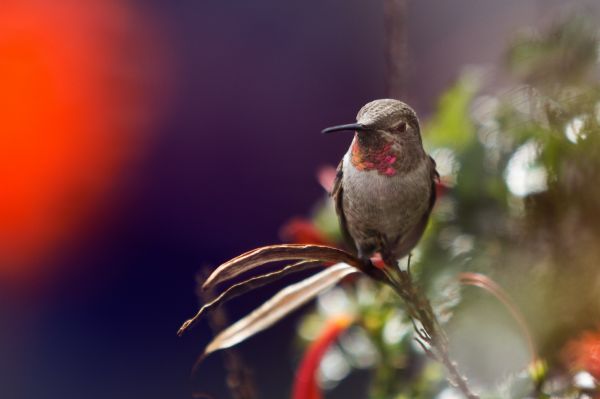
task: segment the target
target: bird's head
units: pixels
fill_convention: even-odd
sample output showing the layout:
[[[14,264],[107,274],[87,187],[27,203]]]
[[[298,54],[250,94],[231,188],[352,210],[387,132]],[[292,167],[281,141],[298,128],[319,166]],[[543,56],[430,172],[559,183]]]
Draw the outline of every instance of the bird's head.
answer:
[[[361,108],[356,117],[357,123],[335,126],[324,129],[322,133],[326,134],[339,131],[353,131],[366,142],[382,140],[396,142],[421,142],[419,124],[415,111],[408,105],[400,101],[392,99],[379,99],[368,103]]]

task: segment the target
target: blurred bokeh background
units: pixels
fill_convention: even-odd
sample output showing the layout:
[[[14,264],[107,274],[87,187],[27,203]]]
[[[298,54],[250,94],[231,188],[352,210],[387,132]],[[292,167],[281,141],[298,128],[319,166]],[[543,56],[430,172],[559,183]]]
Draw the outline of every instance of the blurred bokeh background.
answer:
[[[325,125],[350,122],[364,102],[385,96],[384,19],[382,2],[352,0],[288,2],[270,0],[240,1],[187,1],[142,0],[87,2],[72,0],[7,0],[0,2],[0,396],[4,398],[184,398],[199,390],[221,399],[228,396],[219,356],[210,359],[190,378],[191,367],[212,332],[204,325],[182,339],[175,336],[179,324],[197,309],[195,273],[255,247],[280,241],[278,230],[292,215],[306,215],[324,193],[315,176],[320,167],[335,164],[348,146],[348,137],[323,138],[318,134]],[[561,0],[452,1],[417,0],[407,2],[408,68],[406,99],[426,121],[435,112],[440,94],[476,75],[492,76],[481,86],[501,85],[511,70],[528,84],[544,80],[519,63],[519,53],[506,55],[518,32],[527,32],[574,8],[588,15],[598,10],[597,1],[570,1],[568,7]],[[252,366],[262,398],[285,398],[290,391],[298,354],[292,346],[298,317],[289,319],[240,347],[248,365]],[[231,317],[243,315],[278,288],[273,287],[230,306]],[[330,397],[348,397],[355,384],[362,386],[365,376],[335,389]],[[483,215],[472,201],[459,210],[463,221]],[[464,154],[467,144],[449,155],[478,160],[484,152]],[[460,141],[439,138],[428,143],[444,149]],[[475,191],[487,177],[484,173],[462,189]],[[534,191],[509,186],[513,196],[522,198]],[[431,121],[431,132],[448,122],[441,116]],[[557,210],[537,208],[537,222]],[[576,144],[581,122],[576,122],[569,140]],[[459,244],[472,245],[472,236],[459,234]],[[520,207],[503,192],[503,205]],[[526,144],[526,131],[515,141]]]

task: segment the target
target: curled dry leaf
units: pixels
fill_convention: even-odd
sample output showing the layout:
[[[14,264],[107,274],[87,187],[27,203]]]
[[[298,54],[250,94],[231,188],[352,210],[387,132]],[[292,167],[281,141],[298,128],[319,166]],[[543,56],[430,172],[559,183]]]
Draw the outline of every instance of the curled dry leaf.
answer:
[[[306,260],[337,263],[344,262],[371,275],[370,271],[365,270],[361,262],[354,256],[347,252],[333,247],[321,245],[281,244],[262,247],[245,253],[219,266],[207,279],[201,288],[206,290],[215,288],[219,284],[230,280],[245,273],[272,262],[296,260]]]
[[[233,285],[228,288],[221,294],[202,307],[194,317],[186,321],[179,330],[177,335],[181,335],[207,311],[237,296],[271,282],[283,276],[296,271],[307,270],[316,264],[325,263],[344,263],[362,271],[373,278],[380,281],[386,281],[383,272],[377,268],[364,265],[361,261],[351,254],[335,247],[320,245],[281,244],[262,247],[243,254],[221,265],[212,272],[202,286],[203,291],[212,291],[220,284],[231,280],[248,272],[253,271],[269,263],[285,261],[296,261],[295,263],[285,266],[277,271],[260,274]]]
[[[242,282],[233,285],[224,291],[218,296],[202,306],[195,316],[184,323],[179,329],[178,333],[179,337],[198,320],[200,319],[203,314],[221,305],[230,300],[247,292],[268,284],[284,276],[297,271],[305,271],[321,265],[321,262],[315,261],[299,261],[292,264],[288,265],[281,269],[276,271],[250,278]]]
[[[346,276],[357,272],[356,268],[343,263],[339,263],[297,283],[286,287],[258,308],[223,331],[209,343],[204,352],[201,359],[218,350],[231,347],[268,328],[278,321],[310,300],[320,293],[336,284]]]

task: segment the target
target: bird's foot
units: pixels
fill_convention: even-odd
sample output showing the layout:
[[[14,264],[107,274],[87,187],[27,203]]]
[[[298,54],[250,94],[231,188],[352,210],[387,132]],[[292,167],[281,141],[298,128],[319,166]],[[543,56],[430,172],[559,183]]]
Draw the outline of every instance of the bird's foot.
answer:
[[[369,269],[372,268],[380,268],[378,264],[377,259],[375,259],[375,262],[372,261],[369,255],[366,254],[366,252],[359,249],[358,252],[357,256],[358,258],[365,268]]]

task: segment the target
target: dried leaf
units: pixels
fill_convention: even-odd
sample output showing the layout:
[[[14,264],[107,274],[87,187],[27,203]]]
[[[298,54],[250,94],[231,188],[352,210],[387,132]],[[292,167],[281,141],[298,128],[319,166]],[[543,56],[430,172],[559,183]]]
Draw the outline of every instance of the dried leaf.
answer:
[[[270,283],[284,276],[295,272],[308,270],[321,265],[321,262],[315,261],[301,261],[288,265],[281,269],[273,272],[258,276],[249,279],[233,285],[227,289],[218,296],[202,306],[195,316],[184,323],[179,329],[178,334],[180,336],[196,322],[205,313],[223,304],[228,301],[249,291],[253,290]]]
[[[341,263],[332,266],[313,276],[285,288],[278,293],[254,311],[229,327],[212,340],[205,350],[202,358],[215,351],[231,347],[264,330],[309,301],[323,291],[339,282],[343,278],[357,271],[354,267]]]
[[[282,261],[306,260],[336,263],[346,263],[372,276],[372,270],[364,270],[365,269],[360,261],[354,256],[347,252],[333,247],[320,245],[283,244],[263,247],[250,251],[235,258],[219,266],[207,279],[202,288],[206,290],[215,288],[219,284],[230,280],[242,274],[264,265],[268,263]]]

